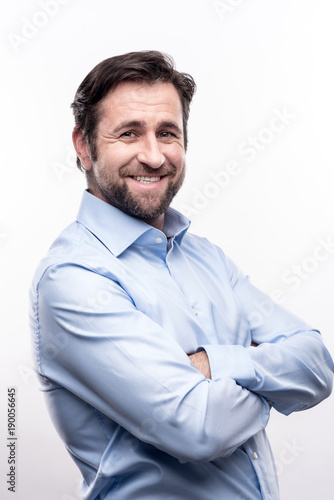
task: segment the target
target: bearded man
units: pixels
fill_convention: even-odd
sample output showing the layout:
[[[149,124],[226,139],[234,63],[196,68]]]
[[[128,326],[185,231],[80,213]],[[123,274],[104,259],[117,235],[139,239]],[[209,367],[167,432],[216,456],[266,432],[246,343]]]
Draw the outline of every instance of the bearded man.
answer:
[[[331,393],[333,362],[318,332],[272,301],[251,283],[219,247],[188,232],[190,220],[169,206],[184,181],[189,107],[196,87],[192,76],[176,71],[171,58],[156,51],[143,51],[113,57],[101,62],[87,76],[79,87],[72,105],[75,121],[73,140],[80,168],[86,173],[88,188],[84,193],[77,220],[61,233],[37,269],[31,292],[31,325],[35,351],[35,366],[53,422],[70,454],[82,473],[82,495],[85,500],[218,500],[277,500],[279,496],[275,467],[265,430],[272,408],[286,415],[315,406]],[[268,314],[260,314],[265,303]]]

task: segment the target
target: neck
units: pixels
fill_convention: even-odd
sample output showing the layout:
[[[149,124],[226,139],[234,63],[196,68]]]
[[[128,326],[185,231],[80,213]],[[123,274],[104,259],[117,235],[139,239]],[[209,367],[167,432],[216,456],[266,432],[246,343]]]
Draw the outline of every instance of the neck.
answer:
[[[163,231],[164,225],[164,213],[157,217],[148,219],[144,219],[143,221],[155,228],[161,231]]]

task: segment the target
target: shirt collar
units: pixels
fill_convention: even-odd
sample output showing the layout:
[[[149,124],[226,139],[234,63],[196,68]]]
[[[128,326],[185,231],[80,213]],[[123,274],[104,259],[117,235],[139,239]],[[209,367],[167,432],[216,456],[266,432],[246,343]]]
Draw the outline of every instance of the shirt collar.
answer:
[[[152,231],[159,233],[159,235],[165,234],[167,238],[173,238],[180,244],[190,225],[190,221],[186,217],[176,210],[169,207],[165,214],[165,224],[164,233],[153,227],[141,220],[131,216],[125,213],[119,209],[91,194],[86,190],[83,195],[77,218],[77,221],[82,224],[92,233],[116,256],[118,256],[141,237],[145,233]]]

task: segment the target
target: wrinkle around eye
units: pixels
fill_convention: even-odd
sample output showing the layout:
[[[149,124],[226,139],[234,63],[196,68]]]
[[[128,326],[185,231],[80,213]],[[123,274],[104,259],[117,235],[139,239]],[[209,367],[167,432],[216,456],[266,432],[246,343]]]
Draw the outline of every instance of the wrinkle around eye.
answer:
[[[103,139],[107,141],[116,141],[117,139],[117,137],[111,134],[106,133],[106,134],[101,133],[100,136]]]

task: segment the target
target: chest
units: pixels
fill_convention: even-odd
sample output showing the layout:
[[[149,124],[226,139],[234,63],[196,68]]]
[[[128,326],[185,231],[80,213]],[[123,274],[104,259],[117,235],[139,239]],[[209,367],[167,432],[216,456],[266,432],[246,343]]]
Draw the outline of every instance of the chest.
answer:
[[[120,270],[120,284],[132,299],[137,309],[149,317],[158,324],[181,345],[187,354],[197,349],[199,345],[216,344],[239,344],[246,345],[250,335],[248,324],[242,313],[240,305],[237,300],[226,271],[222,263],[213,258],[183,251],[180,247],[176,247],[166,255],[151,252],[149,248],[135,249],[119,259]]]

